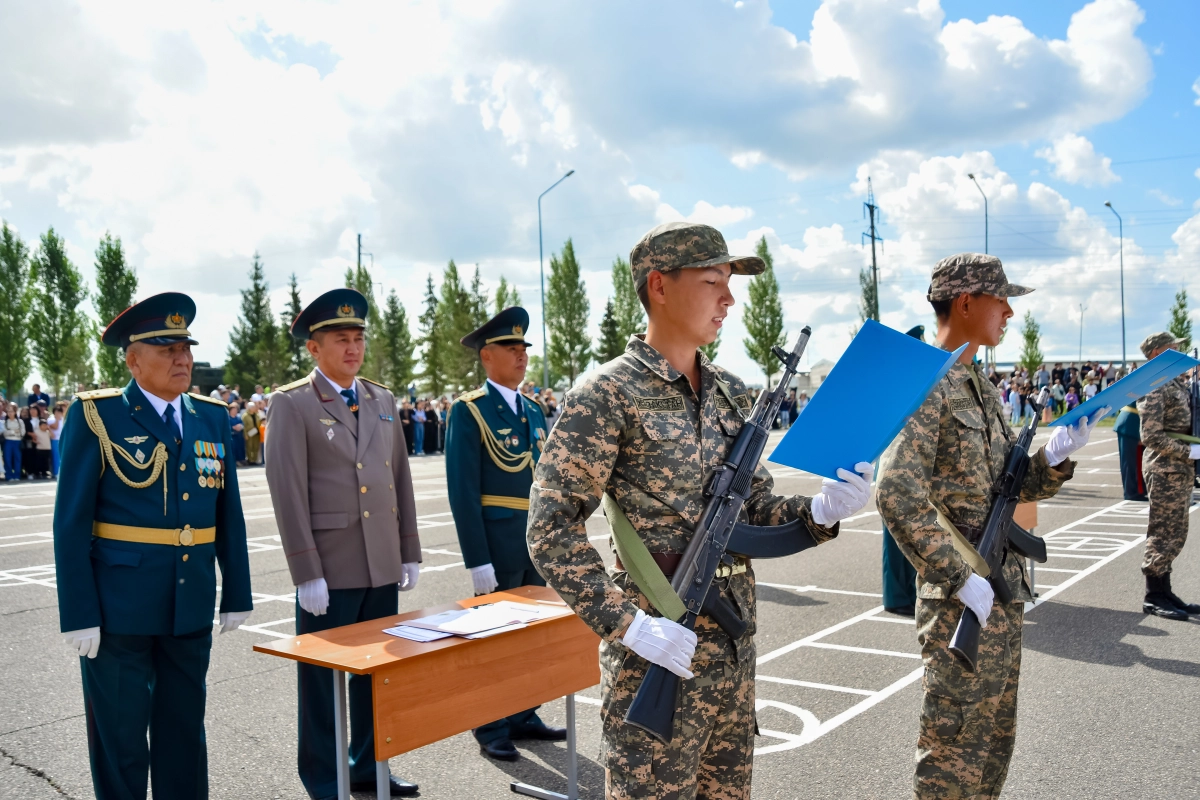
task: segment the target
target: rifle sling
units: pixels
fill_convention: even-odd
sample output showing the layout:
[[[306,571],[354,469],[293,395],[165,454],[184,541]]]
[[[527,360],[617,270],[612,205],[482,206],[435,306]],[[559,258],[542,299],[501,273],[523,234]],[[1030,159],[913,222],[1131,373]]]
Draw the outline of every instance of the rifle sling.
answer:
[[[736,524],[727,546],[727,551],[752,558],[777,558],[791,555],[816,546],[818,544],[802,520],[796,519],[791,522],[774,526],[756,526],[743,523]]]
[[[656,610],[666,618],[677,621],[684,617],[687,609],[633,527],[625,513],[608,493],[602,495],[602,504],[616,547],[618,557],[639,590],[645,595]]]
[[[1165,435],[1170,438],[1191,444],[1200,444],[1200,437],[1193,436],[1189,434],[1172,432],[1165,432]]]
[[[938,525],[951,534],[953,545],[960,555],[974,571],[982,577],[987,578],[991,575],[990,568],[985,560],[970,542],[949,519],[942,509],[934,504]]]

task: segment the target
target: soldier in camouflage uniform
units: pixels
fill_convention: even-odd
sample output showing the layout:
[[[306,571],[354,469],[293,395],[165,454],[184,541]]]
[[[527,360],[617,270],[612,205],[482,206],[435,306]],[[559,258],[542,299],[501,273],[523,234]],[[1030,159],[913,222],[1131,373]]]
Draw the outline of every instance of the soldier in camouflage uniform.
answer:
[[[728,284],[730,274],[757,274],[765,268],[760,258],[732,258],[719,231],[703,225],[670,222],[647,233],[630,254],[632,278],[649,316],[648,332],[631,337],[624,354],[595,370],[570,391],[537,468],[531,494],[528,546],[536,569],[601,639],[603,753],[607,798],[745,798],[749,796],[754,732],[755,601],[753,572],[743,558],[719,584],[724,595],[749,624],[743,636],[734,642],[707,615],[698,618],[695,633],[659,616],[619,562],[610,576],[584,527],[606,492],[624,513],[662,571],[670,577],[685,550],[705,504],[702,489],[736,437],[751,404],[742,381],[712,363],[696,348],[715,339],[732,300]],[[765,468],[757,468],[746,516],[753,524],[770,525],[801,519],[819,543],[837,536],[839,521],[867,504],[871,465],[860,464],[869,477],[847,473],[813,498],[772,495],[773,480]],[[650,661],[685,678],[672,741],[668,746],[623,720]]]
[[[1146,578],[1146,593],[1143,605],[1143,612],[1175,620],[1187,620],[1189,614],[1200,614],[1200,604],[1186,603],[1173,593],[1171,586],[1171,565],[1182,549],[1187,537],[1190,505],[1193,491],[1194,461],[1200,458],[1200,445],[1187,443],[1171,436],[1191,434],[1191,399],[1184,373],[1137,401],[1143,443],[1145,447],[1143,467],[1149,498],[1149,519],[1142,571]],[[1167,332],[1150,335],[1140,345],[1143,354],[1150,359],[1183,343]]]
[[[1032,290],[1008,283],[999,258],[969,252],[944,259],[935,266],[928,294],[937,318],[936,345],[950,351],[965,343],[968,347],[886,451],[881,461],[876,500],[881,516],[907,559],[918,570],[916,620],[924,665],[924,692],[913,791],[916,798],[995,798],[1001,793],[1015,739],[1017,692],[1021,655],[1023,603],[1031,599],[1022,560],[1009,551],[1002,573],[1015,600],[994,607],[991,585],[972,570],[971,562],[983,563],[973,549],[955,539],[950,526],[977,545],[990,505],[992,487],[1016,438],[1004,416],[1000,395],[973,360],[979,346],[996,346],[1012,311],[1007,298],[1026,294]],[[1079,427],[1059,427],[1046,447],[1034,453],[1019,499],[1028,502],[1053,496],[1072,475],[1075,464],[1066,457],[1085,443],[1095,421],[1082,420]],[[976,673],[967,672],[947,647],[960,618],[969,608],[983,622]]]

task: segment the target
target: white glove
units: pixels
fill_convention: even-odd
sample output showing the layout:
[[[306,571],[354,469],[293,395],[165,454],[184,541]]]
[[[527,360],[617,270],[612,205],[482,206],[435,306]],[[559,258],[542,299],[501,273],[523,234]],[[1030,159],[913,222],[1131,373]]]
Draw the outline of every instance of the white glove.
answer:
[[[469,568],[473,584],[474,595],[482,595],[492,593],[498,586],[493,565],[490,563],[475,567]]]
[[[685,679],[694,677],[689,668],[695,650],[697,639],[694,632],[669,619],[649,616],[639,609],[633,621],[622,638],[622,643],[632,651],[648,661],[658,665]]]
[[[399,591],[408,591],[416,587],[419,574],[419,563],[414,562],[402,564],[402,579],[398,586]]]
[[[1044,448],[1048,463],[1052,467],[1059,465],[1075,452],[1087,444],[1091,433],[1098,422],[1111,411],[1111,407],[1104,407],[1096,412],[1089,418],[1080,419],[1077,425],[1065,425],[1057,428]]]
[[[253,611],[249,611],[229,612],[219,613],[220,631],[221,634],[236,630],[248,619]]]
[[[303,610],[316,616],[320,616],[326,613],[329,605],[329,591],[326,580],[322,577],[304,582],[297,587],[298,602]]]
[[[981,628],[986,628],[994,598],[994,592],[989,581],[972,572],[965,584],[954,594],[968,608],[973,612],[979,621]]]
[[[837,473],[841,480],[824,479],[821,492],[812,498],[811,510],[814,521],[823,527],[828,527],[854,514],[866,506],[870,499],[872,479],[874,468],[870,463],[860,462],[855,465],[856,473],[839,468]]]
[[[1191,460],[1200,460],[1200,444],[1190,444],[1190,454],[1189,456]]]
[[[100,645],[101,633],[99,626],[62,633],[68,646],[76,650],[79,656],[95,659]]]

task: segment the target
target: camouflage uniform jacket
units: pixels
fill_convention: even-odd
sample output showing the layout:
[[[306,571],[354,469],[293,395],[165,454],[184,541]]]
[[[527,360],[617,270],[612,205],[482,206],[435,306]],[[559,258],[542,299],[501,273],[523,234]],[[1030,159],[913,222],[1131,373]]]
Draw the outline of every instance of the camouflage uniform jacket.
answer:
[[[624,573],[608,574],[598,551],[590,544],[584,522],[596,509],[605,491],[618,503],[651,553],[684,553],[705,505],[704,487],[734,441],[750,403],[743,382],[700,356],[701,389],[697,397],[685,375],[636,335],[621,356],[597,368],[566,395],[561,416],[548,439],[531,487],[528,547],[536,569],[586,623],[606,641],[618,641],[639,608],[657,614]],[[754,619],[753,572],[731,576],[726,594],[750,624],[744,636],[735,644],[705,615],[698,620],[696,660],[753,660]],[[761,464],[755,473],[752,496],[743,510],[746,520],[764,526],[803,518],[818,543],[835,537],[838,527],[824,528],[811,521],[810,498],[773,496],[773,479]],[[716,384],[723,381],[738,408],[734,408]]]
[[[1143,473],[1183,473],[1192,471],[1193,463],[1190,458],[1190,448],[1187,443],[1168,437],[1165,432],[1191,433],[1190,394],[1187,387],[1185,374],[1174,379],[1137,401],[1137,408],[1140,416],[1142,441],[1146,449],[1143,464]]]
[[[882,517],[904,554],[918,571],[918,596],[929,599],[949,599],[966,581],[972,569],[954,547],[952,535],[938,526],[935,505],[956,525],[981,529],[990,510],[992,488],[1016,437],[1004,417],[999,393],[976,366],[956,363],[938,384],[888,448],[881,461],[876,500]],[[1034,454],[1020,495],[1023,502],[1051,497],[1073,473],[1075,463],[1068,460],[1051,469],[1042,449]],[[1021,560],[1010,552],[1002,569],[1016,602],[1031,600]]]

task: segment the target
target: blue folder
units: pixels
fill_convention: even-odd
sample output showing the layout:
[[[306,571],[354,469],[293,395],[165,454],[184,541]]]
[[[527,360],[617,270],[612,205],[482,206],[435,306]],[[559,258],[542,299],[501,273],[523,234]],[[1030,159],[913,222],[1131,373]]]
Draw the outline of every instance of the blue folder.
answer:
[[[1133,403],[1189,369],[1197,366],[1200,362],[1184,353],[1173,350],[1167,350],[1088,400],[1050,423],[1049,427],[1073,424],[1085,416],[1089,416],[1103,407],[1109,406],[1115,414],[1122,407]]]
[[[838,467],[852,470],[855,463],[878,458],[960,356],[966,345],[951,353],[899,332],[868,319],[811,400],[770,456],[769,461],[835,479]],[[888,374],[886,385],[879,386],[877,379],[880,374]]]

